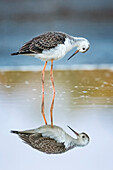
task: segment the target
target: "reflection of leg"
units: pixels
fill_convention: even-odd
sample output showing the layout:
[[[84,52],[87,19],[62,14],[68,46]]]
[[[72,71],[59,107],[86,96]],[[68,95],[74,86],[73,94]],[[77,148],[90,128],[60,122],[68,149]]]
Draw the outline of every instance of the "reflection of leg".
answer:
[[[46,125],[47,125],[47,123],[44,112],[44,93],[42,93],[42,108],[41,109],[43,117],[44,120]]]
[[[42,73],[42,93],[44,93],[44,76],[45,70],[47,63],[47,62],[46,60]]]
[[[53,110],[54,104],[55,94],[54,92],[53,97],[50,110],[51,118],[51,127],[53,127]]]
[[[53,78],[53,60],[51,60],[51,70],[50,75],[52,84],[53,90],[54,94],[55,92],[55,90]]]

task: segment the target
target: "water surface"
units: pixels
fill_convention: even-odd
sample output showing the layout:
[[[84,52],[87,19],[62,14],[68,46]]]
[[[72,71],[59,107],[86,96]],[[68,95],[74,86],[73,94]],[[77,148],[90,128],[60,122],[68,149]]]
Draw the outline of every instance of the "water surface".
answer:
[[[89,145],[83,148],[76,148],[64,154],[60,155],[47,155],[35,150],[28,146],[23,143],[17,136],[10,133],[10,130],[19,130],[30,129],[38,127],[44,123],[41,113],[41,103],[42,99],[41,88],[41,71],[0,71],[0,111],[1,121],[0,125],[1,129],[1,142],[0,149],[1,165],[1,169],[21,170],[28,169],[27,170],[40,168],[49,170],[56,169],[60,169],[65,168],[66,170],[70,169],[75,169],[75,167],[81,169],[88,170],[92,169],[93,170],[107,169],[112,170],[112,160],[113,150],[110,148],[113,148],[113,135],[112,131],[113,127],[113,71],[109,70],[64,70],[60,71],[56,70],[54,72],[54,77],[56,92],[54,107],[53,114],[54,112],[54,124],[55,124],[61,127],[68,133],[74,137],[74,135],[67,127],[67,125],[71,126],[74,129],[79,132],[85,131],[89,135],[91,139]],[[45,80],[45,113],[48,123],[50,123],[50,108],[53,96],[51,83],[50,79],[50,75],[49,71],[46,71]],[[7,164],[5,163],[7,159]]]

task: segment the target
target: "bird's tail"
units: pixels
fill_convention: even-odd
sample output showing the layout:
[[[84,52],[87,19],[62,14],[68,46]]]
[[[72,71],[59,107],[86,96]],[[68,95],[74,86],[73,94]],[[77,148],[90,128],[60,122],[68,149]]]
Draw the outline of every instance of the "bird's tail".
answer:
[[[11,133],[18,134],[18,135],[23,134],[29,134],[29,135],[34,133],[34,130],[30,130],[22,131],[11,130]]]
[[[17,134],[21,133],[19,131],[11,130],[11,133]]]
[[[11,53],[11,55],[19,55],[21,53],[19,52],[13,52],[15,53]]]
[[[29,51],[19,51],[17,52],[11,53],[12,57],[14,55],[23,55],[21,54],[26,55],[35,54],[33,52]]]

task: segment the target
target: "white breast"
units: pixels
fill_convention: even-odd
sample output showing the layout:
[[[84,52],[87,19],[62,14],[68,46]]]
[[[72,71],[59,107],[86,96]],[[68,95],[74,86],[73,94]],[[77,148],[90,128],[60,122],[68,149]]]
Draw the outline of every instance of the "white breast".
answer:
[[[73,138],[69,135],[61,128],[57,126],[53,126],[53,128],[51,128],[51,125],[45,125],[47,126],[43,126],[37,129],[36,128],[36,133],[42,133],[42,136],[51,138],[55,140],[60,143],[64,143],[65,147],[68,148],[70,147],[75,139]]]
[[[67,37],[64,44],[59,44],[54,48],[49,50],[45,50],[40,54],[36,54],[35,56],[36,58],[40,58],[42,60],[46,61],[50,61],[51,59],[56,60],[60,59],[65,56],[66,53],[72,49],[75,45],[71,43],[70,39],[68,38]]]

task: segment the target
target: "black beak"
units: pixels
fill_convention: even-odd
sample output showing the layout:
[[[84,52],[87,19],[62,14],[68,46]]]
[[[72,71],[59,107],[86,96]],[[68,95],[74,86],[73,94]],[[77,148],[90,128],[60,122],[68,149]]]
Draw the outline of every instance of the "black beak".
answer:
[[[79,135],[79,134],[71,128],[72,127],[66,126],[73,131],[78,137]]]
[[[73,57],[73,56],[79,52],[79,50],[76,50],[74,54],[70,56],[67,60],[68,60]]]

